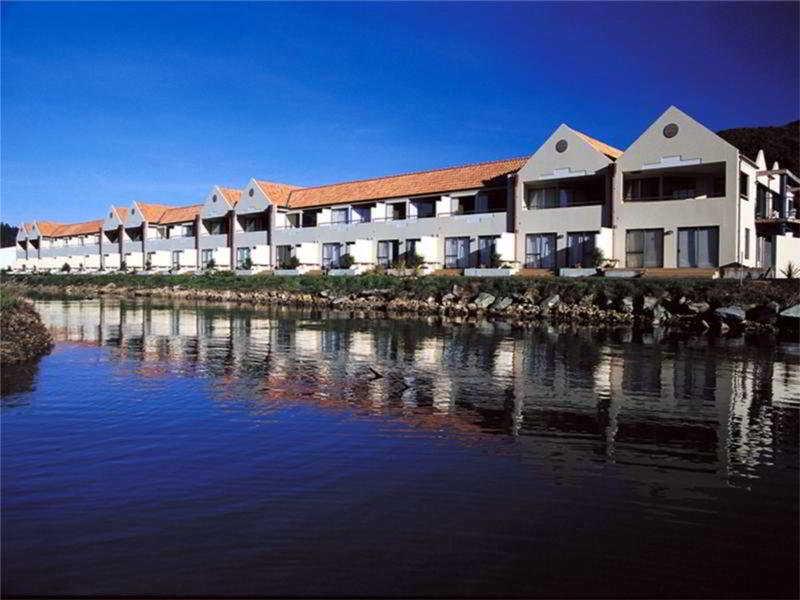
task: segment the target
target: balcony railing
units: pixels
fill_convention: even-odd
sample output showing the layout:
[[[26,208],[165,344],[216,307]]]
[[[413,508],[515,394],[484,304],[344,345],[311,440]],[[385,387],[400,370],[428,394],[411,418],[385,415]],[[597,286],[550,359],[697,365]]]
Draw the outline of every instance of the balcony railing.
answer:
[[[590,206],[604,205],[604,200],[593,200],[577,201],[571,201],[565,204],[554,204],[542,202],[534,202],[526,203],[526,208],[529,210],[540,210],[551,209],[566,208]]]
[[[653,196],[641,197],[625,197],[624,202],[639,202],[662,201],[687,200],[692,199],[707,199],[724,198],[724,195],[714,194],[706,196],[702,195],[698,196],[696,191],[688,191],[684,193],[674,193],[671,195]]]

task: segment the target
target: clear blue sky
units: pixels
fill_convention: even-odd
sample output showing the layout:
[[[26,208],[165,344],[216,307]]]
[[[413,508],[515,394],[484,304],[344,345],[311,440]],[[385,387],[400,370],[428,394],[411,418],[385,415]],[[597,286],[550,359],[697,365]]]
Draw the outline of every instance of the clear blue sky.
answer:
[[[0,218],[13,224],[35,218],[74,221],[101,217],[109,203],[127,205],[134,200],[179,204],[200,202],[213,184],[242,187],[251,176],[305,185],[531,154],[561,121],[624,149],[667,105],[676,104],[713,129],[785,123],[798,117],[800,75],[798,39],[798,4],[461,4],[58,4],[2,2],[2,181]]]

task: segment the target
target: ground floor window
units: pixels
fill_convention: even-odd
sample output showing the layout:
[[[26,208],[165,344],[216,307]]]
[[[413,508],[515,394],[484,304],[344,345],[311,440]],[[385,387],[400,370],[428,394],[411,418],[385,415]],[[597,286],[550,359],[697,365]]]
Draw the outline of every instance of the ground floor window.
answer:
[[[762,236],[756,236],[756,266],[760,268],[768,268],[772,266],[773,262],[773,249],[772,240],[770,237]]]
[[[718,266],[719,227],[697,227],[695,228],[678,228],[678,237],[677,260],[679,267],[704,268],[712,268]]]
[[[525,264],[526,268],[537,268],[552,269],[556,267],[556,233],[545,233],[543,234],[530,234],[526,236],[525,257]]]
[[[251,249],[248,247],[240,247],[236,249],[236,269],[248,269],[251,264]]]
[[[496,243],[499,236],[482,236],[478,238],[478,266],[484,268],[491,268],[497,266],[494,259],[496,254]]]
[[[445,239],[445,268],[469,268],[469,253],[470,237],[454,237]]]
[[[567,256],[567,267],[590,267],[593,263],[596,232],[574,232],[568,233]]]
[[[172,253],[171,262],[172,268],[176,270],[180,268],[180,261],[181,251],[177,250],[173,250]]]
[[[213,249],[202,249],[201,252],[201,266],[205,269],[209,267],[213,260]]]
[[[342,248],[340,243],[325,243],[322,247],[322,267],[328,269],[337,268],[339,265],[342,253]]]
[[[377,253],[378,265],[388,268],[394,265],[398,257],[399,251],[399,240],[383,240],[378,242]]]
[[[276,253],[277,263],[280,268],[286,268],[291,258],[292,254],[292,245],[278,245],[276,248]]]
[[[627,230],[626,235],[626,266],[629,268],[659,268],[663,267],[663,229],[638,229],[634,230]]]
[[[745,260],[749,260],[750,256],[750,244],[751,232],[750,228],[745,228],[744,255]]]

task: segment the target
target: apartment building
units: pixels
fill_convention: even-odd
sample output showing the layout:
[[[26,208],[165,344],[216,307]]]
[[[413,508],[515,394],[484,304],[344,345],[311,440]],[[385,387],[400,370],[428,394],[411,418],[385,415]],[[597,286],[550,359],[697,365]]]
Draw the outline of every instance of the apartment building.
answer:
[[[75,269],[127,269],[179,272],[214,268],[247,271],[359,273],[376,267],[415,266],[427,272],[444,269],[475,275],[511,274],[520,270],[559,272],[566,268],[603,267],[631,272],[672,270],[711,276],[721,267],[738,266],[783,277],[789,262],[800,267],[800,179],[775,163],[769,169],[763,152],[751,158],[675,107],[669,107],[624,152],[562,123],[531,156],[312,187],[302,187],[253,178],[242,189],[214,186],[199,205],[173,206],[135,202],[129,207],[111,207],[103,220],[67,225],[39,220],[22,226],[17,237],[17,269],[58,270],[65,262]]]

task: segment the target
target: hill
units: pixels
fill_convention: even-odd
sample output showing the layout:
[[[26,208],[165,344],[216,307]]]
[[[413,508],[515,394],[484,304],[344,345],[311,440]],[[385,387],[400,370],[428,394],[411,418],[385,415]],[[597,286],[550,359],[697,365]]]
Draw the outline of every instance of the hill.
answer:
[[[773,162],[777,160],[781,168],[787,168],[797,175],[800,174],[800,119],[782,126],[748,127],[727,129],[717,132],[721,137],[738,148],[748,157],[754,160],[760,148],[764,150],[768,168],[772,167]]]

